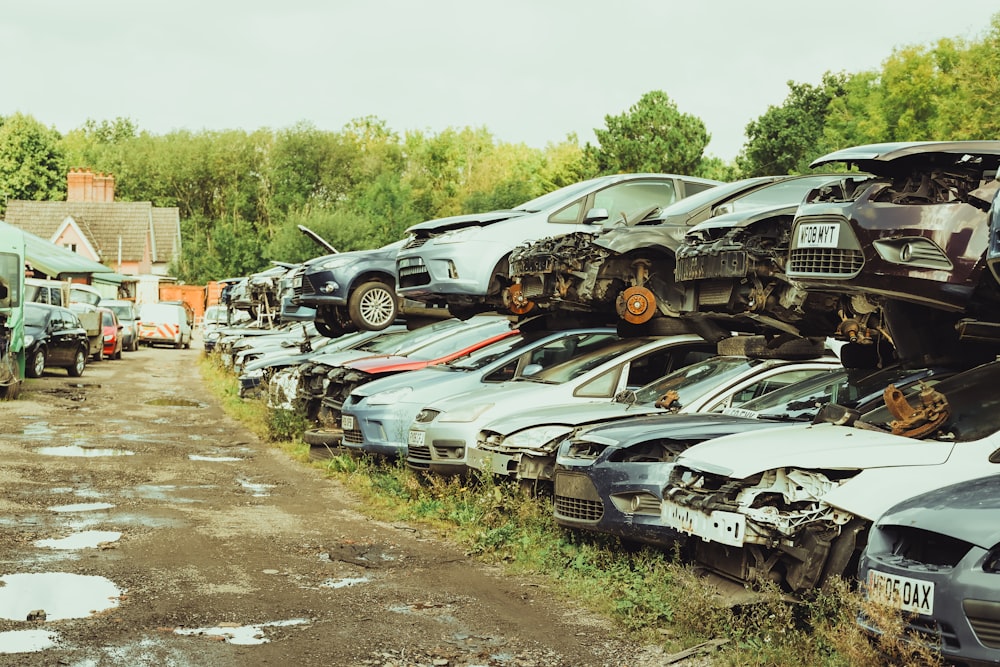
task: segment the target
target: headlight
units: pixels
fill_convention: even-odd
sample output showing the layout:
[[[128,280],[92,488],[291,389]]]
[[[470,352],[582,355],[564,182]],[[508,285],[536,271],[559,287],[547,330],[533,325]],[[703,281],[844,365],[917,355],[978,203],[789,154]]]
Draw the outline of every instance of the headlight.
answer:
[[[24,337],[24,347],[26,348],[33,344],[34,340],[35,340],[34,336],[29,334],[25,334]]]
[[[439,419],[440,422],[453,422],[457,423],[472,422],[495,405],[492,403],[485,403],[454,411],[442,413]]]
[[[987,556],[984,560],[983,567],[984,571],[991,573],[1000,573],[1000,545],[997,545],[988,552]]]
[[[413,388],[408,386],[396,389],[379,392],[371,395],[366,398],[369,405],[388,405],[399,401],[404,397],[412,393]]]
[[[511,435],[504,440],[505,447],[517,448],[536,449],[549,442],[555,439],[570,433],[573,429],[570,427],[562,425],[544,425],[526,429]]]
[[[465,241],[474,236],[482,229],[479,227],[468,227],[443,234],[435,239],[435,242],[439,244],[447,244],[461,242]]]

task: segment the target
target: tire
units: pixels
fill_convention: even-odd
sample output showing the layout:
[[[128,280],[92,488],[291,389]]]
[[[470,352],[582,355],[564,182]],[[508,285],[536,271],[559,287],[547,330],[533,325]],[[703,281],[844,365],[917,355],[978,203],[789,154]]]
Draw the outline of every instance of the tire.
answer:
[[[734,355],[765,359],[811,359],[823,356],[825,350],[823,341],[816,341],[806,338],[793,338],[786,340],[779,338],[770,338],[760,335],[752,336],[735,336],[718,341],[717,352],[721,355]]]
[[[386,283],[379,281],[369,281],[359,286],[351,295],[348,302],[348,313],[352,322],[361,330],[379,331],[383,330],[395,321],[398,313],[398,300],[394,290]]]
[[[303,442],[312,446],[320,446],[339,447],[343,438],[343,433],[342,429],[322,428],[307,429],[302,436]]]
[[[104,361],[104,350],[102,345],[98,351],[93,355],[94,361],[99,362]]]
[[[632,324],[620,319],[617,326],[619,336],[623,338],[646,336],[665,336],[694,333],[690,322],[680,318],[664,316],[656,316],[643,324]]]
[[[8,385],[0,386],[0,400],[16,400],[20,394],[21,381],[15,380],[12,384]]]
[[[74,364],[67,367],[67,372],[70,377],[80,377],[83,373],[86,365],[87,357],[86,351],[82,347],[78,349],[74,358]]]
[[[134,351],[132,352],[138,351],[140,346],[139,343],[138,337],[137,336],[132,339],[130,347],[130,351]]]
[[[319,334],[329,338],[337,338],[352,330],[354,326],[350,319],[346,308],[335,306],[326,306],[318,308],[314,319],[314,323]]]
[[[45,367],[45,352],[43,348],[40,348],[35,351],[27,361],[25,369],[25,376],[32,378],[36,378],[41,377]]]

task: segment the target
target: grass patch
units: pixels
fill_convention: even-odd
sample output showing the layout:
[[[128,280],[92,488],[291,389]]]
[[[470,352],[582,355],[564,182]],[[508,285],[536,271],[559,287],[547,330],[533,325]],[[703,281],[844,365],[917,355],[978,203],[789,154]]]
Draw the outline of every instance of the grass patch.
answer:
[[[401,463],[340,453],[314,461],[300,435],[309,425],[296,414],[271,412],[262,400],[240,400],[231,374],[207,357],[201,366],[207,384],[228,413],[260,437],[276,444],[298,461],[308,462],[361,498],[366,513],[379,520],[416,522],[460,543],[475,558],[502,566],[513,576],[539,577],[550,583],[551,590],[614,619],[625,633],[637,640],[661,645],[669,653],[715,640],[725,640],[710,656],[713,667],[743,667],[747,665],[851,667],[858,665],[939,665],[939,657],[914,637],[906,637],[900,616],[865,604],[860,595],[840,580],[807,601],[788,601],[777,589],[765,587],[752,603],[730,606],[677,553],[626,544],[615,538],[563,529],[554,523],[550,499],[528,495],[514,485],[485,476],[471,479],[416,473]],[[883,632],[873,640],[856,622],[860,610]]]

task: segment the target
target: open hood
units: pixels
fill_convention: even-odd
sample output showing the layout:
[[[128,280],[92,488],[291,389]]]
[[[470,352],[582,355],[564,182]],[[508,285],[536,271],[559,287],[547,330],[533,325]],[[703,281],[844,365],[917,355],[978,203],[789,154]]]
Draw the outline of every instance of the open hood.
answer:
[[[430,220],[409,227],[406,232],[410,234],[422,234],[437,233],[475,226],[485,226],[527,214],[530,211],[510,209],[506,210],[499,210],[482,213],[454,216]]]
[[[955,141],[951,142],[900,142],[863,145],[842,149],[818,158],[811,163],[810,167],[839,163],[854,165],[863,170],[876,175],[888,175],[902,170],[915,163],[927,164],[931,163],[944,166],[968,159],[967,162],[982,161],[987,168],[995,168],[1000,161],[1000,141]]]
[[[690,449],[678,459],[678,464],[716,474],[723,474],[735,479],[742,479],[761,472],[781,468],[853,470],[887,467],[940,465],[948,459],[955,444],[946,442],[917,440],[885,433],[829,424],[812,424],[767,429],[749,434],[739,433],[703,443]]]

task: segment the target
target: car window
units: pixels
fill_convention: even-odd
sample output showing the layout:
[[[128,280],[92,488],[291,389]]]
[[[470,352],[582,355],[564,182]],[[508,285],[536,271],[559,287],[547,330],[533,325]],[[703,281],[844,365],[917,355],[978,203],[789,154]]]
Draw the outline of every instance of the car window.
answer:
[[[574,396],[581,397],[604,398],[610,398],[616,391],[623,366],[621,365],[604,372],[583,384],[574,391]]]
[[[690,350],[679,347],[661,349],[632,360],[629,366],[629,374],[627,382],[627,386],[631,388],[639,388],[667,375],[675,369],[680,368],[696,361],[715,356],[715,351],[706,346],[703,350]]]
[[[586,373],[610,361],[623,354],[648,343],[648,339],[633,338],[631,339],[617,340],[607,345],[577,356],[570,360],[543,370],[535,375],[530,379],[556,384],[561,384]]]
[[[655,207],[661,209],[673,203],[677,199],[673,181],[634,181],[614,185],[595,193],[593,207],[607,209],[610,222],[634,222],[648,213],[650,208]]]
[[[114,326],[116,325],[113,312],[107,311],[102,311],[102,326]]]
[[[571,201],[576,197],[585,193],[607,177],[591,179],[568,185],[517,206],[513,209],[532,212],[545,210],[554,207],[558,207],[561,203]]]
[[[818,369],[800,369],[791,368],[768,376],[751,383],[740,390],[711,406],[708,411],[719,411],[726,407],[742,405],[747,402],[761,397],[772,392],[803,381],[819,374],[826,374],[826,370]]]
[[[668,391],[676,391],[679,397],[679,403],[682,408],[686,401],[698,398],[715,386],[732,378],[738,377],[749,369],[762,363],[763,361],[735,356],[716,356],[679,369],[643,387],[636,391],[636,402],[640,404],[653,405]]]
[[[805,198],[809,191],[838,178],[827,175],[788,179],[779,181],[756,190],[744,196],[735,198],[729,205],[728,212],[759,208],[786,205],[798,202]]]

